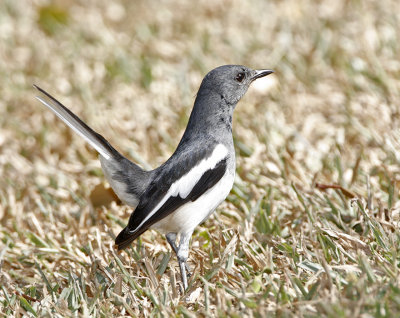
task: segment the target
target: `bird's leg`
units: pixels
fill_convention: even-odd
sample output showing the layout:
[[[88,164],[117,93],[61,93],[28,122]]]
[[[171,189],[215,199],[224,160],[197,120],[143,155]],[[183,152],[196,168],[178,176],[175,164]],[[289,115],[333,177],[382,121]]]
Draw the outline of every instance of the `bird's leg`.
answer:
[[[183,293],[188,288],[187,277],[186,268],[183,261],[178,258],[179,265],[180,267],[182,283],[183,283]]]
[[[188,287],[187,278],[190,277],[190,272],[188,267],[187,262],[189,251],[189,245],[192,232],[188,233],[183,233],[181,234],[180,243],[178,248],[177,257],[179,264],[181,273],[181,277],[183,285],[185,291]]]
[[[178,247],[176,245],[176,238],[177,234],[172,232],[166,235],[167,242],[168,242],[175,253],[177,256],[178,251]]]
[[[178,254],[178,247],[176,244],[176,240],[177,234],[172,232],[171,232],[166,235],[167,242],[168,242],[175,253],[177,256]],[[188,277],[192,276],[191,275],[189,268],[187,264],[187,262],[185,262],[185,267],[187,274]]]
[[[188,265],[187,262],[189,251],[189,247],[190,241],[192,234],[192,232],[189,233],[183,234],[181,234],[179,249],[180,250],[182,246],[182,248],[185,252],[186,254],[184,262],[185,267],[186,271],[187,277],[191,277],[191,273]],[[177,255],[178,257],[178,254]]]

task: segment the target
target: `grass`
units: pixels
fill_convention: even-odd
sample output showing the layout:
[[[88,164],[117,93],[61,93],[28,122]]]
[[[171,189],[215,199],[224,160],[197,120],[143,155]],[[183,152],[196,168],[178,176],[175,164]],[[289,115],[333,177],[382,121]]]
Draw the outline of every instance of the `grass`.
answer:
[[[399,25],[400,2],[394,0],[372,1],[237,1],[199,2],[194,9],[192,2],[100,1],[90,3],[65,0],[50,2],[5,0],[0,3],[0,40],[0,313],[5,317],[219,316],[224,317],[397,317],[400,313],[400,212],[399,189],[400,162],[399,103],[400,98]],[[252,87],[234,112],[234,135],[237,152],[237,177],[231,194],[214,215],[195,231],[189,261],[193,274],[188,292],[181,296],[178,265],[164,238],[156,232],[148,231],[125,252],[117,255],[112,246],[115,236],[126,222],[131,211],[116,200],[106,184],[95,152],[35,100],[32,84],[36,83],[55,95],[122,152],[145,167],[155,167],[167,159],[175,148],[186,124],[197,88],[206,72],[220,64],[246,64],[254,68],[273,68],[276,73]]]

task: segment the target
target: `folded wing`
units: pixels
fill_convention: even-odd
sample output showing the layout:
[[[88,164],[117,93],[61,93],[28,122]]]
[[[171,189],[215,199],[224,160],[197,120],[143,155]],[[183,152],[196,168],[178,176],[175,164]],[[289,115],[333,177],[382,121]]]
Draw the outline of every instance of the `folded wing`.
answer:
[[[183,156],[179,162],[175,162],[174,166],[171,170],[163,168],[164,174],[154,179],[146,191],[144,192],[143,197],[135,211],[131,216],[128,225],[116,238],[116,244],[119,250],[126,248],[134,240],[154,224],[166,217],[188,202],[197,200],[203,194],[217,184],[219,180],[223,177],[227,169],[227,149],[221,145],[217,145],[207,158],[201,159],[206,154],[207,148],[200,153],[191,153],[190,156]],[[177,167],[182,167],[185,172],[182,176],[182,170]],[[185,167],[191,167],[186,170]]]

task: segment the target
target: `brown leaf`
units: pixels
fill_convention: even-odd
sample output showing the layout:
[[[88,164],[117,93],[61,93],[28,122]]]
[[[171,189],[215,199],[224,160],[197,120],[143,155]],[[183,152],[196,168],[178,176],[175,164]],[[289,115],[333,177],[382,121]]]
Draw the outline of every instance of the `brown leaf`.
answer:
[[[344,195],[349,198],[356,198],[357,196],[356,194],[351,191],[346,189],[339,185],[335,184],[325,184],[317,183],[316,182],[315,187],[321,190],[332,189],[336,189],[340,190],[343,194]]]
[[[111,202],[115,201],[119,203],[121,202],[117,196],[114,192],[110,187],[105,187],[106,186],[102,183],[101,183],[94,187],[89,197],[92,204],[95,208],[102,206],[107,206],[111,204]]]

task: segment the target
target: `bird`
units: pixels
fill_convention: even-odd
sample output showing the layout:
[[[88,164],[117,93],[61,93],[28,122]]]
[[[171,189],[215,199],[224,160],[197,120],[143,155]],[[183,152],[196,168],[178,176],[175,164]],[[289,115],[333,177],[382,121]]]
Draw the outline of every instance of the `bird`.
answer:
[[[187,264],[190,242],[194,229],[209,217],[226,198],[233,187],[235,175],[235,152],[232,131],[232,118],[235,107],[253,82],[274,72],[269,69],[256,70],[240,65],[224,65],[211,70],[202,80],[185,130],[176,149],[168,160],[153,170],[145,170],[125,157],[112,146],[104,137],[93,130],[76,115],[39,86],[34,85],[40,94],[36,98],[53,112],[72,129],[83,138],[98,152],[102,170],[111,187],[122,202],[134,209],[129,218],[128,224],[115,238],[115,247],[119,250],[125,249],[142,234],[151,228],[165,234],[167,241],[176,255],[179,265],[183,290],[187,291],[190,272]]]

